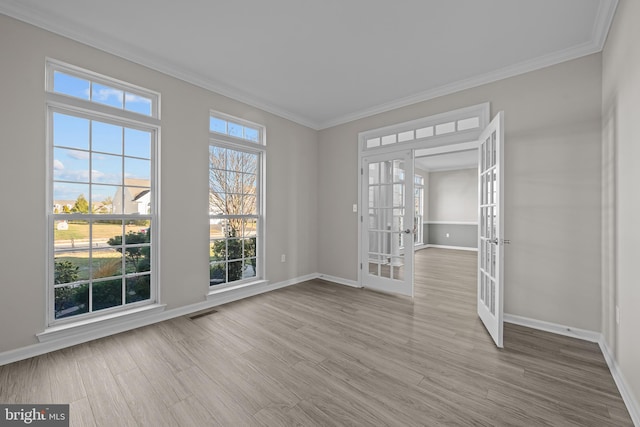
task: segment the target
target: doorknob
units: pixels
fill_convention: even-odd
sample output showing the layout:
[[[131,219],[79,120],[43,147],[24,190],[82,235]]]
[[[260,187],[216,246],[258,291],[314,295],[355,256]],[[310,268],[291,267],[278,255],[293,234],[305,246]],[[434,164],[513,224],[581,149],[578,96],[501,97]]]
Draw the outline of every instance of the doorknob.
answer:
[[[500,242],[501,241],[503,245],[509,244],[511,243],[510,240],[506,239],[502,239],[494,238],[493,240],[489,240],[490,243],[496,245],[498,245]]]
[[[412,232],[412,230],[408,228],[403,231],[403,232],[407,234],[411,234]]]

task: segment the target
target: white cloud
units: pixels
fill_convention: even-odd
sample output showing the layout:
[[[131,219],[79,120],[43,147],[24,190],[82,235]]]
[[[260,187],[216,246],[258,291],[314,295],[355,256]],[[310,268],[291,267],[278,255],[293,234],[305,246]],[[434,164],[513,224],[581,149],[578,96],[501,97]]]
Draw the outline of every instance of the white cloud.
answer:
[[[89,159],[90,155],[90,153],[85,151],[69,150],[68,151],[68,156],[72,158],[80,160],[84,160]]]
[[[99,89],[93,93],[93,99],[100,101],[106,101],[114,97],[118,100],[119,103],[122,103],[123,97],[123,91],[111,88],[105,88],[103,89]]]
[[[60,171],[65,169],[64,164],[59,160],[55,159],[53,163],[53,167],[55,171]]]

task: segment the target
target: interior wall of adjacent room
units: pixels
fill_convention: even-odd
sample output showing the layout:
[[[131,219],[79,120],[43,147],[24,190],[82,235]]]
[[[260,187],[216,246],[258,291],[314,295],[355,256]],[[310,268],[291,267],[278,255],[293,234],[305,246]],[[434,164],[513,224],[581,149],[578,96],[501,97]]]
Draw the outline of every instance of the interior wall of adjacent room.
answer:
[[[358,133],[489,101],[492,114],[505,110],[506,151],[505,156],[505,237],[513,242],[505,252],[505,312],[513,314],[594,331],[600,330],[601,293],[600,288],[600,216],[601,54],[594,54],[553,66],[326,129],[320,132],[319,159],[321,164],[319,184],[319,218],[322,231],[319,235],[320,272],[357,281],[358,255],[358,216],[350,210],[357,201],[358,169]]]
[[[444,171],[435,171],[429,173],[429,221],[442,222],[477,222],[478,212],[478,168],[464,169]]]
[[[2,154],[0,158],[0,185],[3,203],[0,215],[3,243],[0,258],[0,352],[19,348],[37,342],[35,334],[43,331],[45,324],[46,279],[45,270],[47,261],[46,238],[46,146],[44,77],[46,56],[159,92],[162,97],[160,242],[161,254],[158,266],[162,300],[171,309],[203,301],[208,291],[209,276],[208,169],[208,110],[213,109],[265,125],[267,130],[266,215],[267,246],[265,256],[267,279],[275,283],[317,272],[318,207],[317,202],[318,161],[318,135],[316,131],[115,56],[2,15],[0,15],[0,94],[0,129],[2,133]],[[280,263],[280,254],[287,254],[287,263]]]

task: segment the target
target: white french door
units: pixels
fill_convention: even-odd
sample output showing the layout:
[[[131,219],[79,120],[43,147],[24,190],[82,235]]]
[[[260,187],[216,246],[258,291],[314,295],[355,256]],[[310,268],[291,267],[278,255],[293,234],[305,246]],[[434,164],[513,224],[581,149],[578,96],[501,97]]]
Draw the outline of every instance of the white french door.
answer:
[[[503,246],[505,242],[503,230],[503,165],[504,125],[503,112],[499,112],[496,116],[482,133],[480,138],[479,153],[479,220],[478,281],[477,304],[478,315],[498,347],[503,348]]]
[[[381,291],[413,296],[414,224],[414,171],[413,154],[411,150],[365,157],[362,160],[362,203],[361,220],[363,225],[361,259],[363,286]]]

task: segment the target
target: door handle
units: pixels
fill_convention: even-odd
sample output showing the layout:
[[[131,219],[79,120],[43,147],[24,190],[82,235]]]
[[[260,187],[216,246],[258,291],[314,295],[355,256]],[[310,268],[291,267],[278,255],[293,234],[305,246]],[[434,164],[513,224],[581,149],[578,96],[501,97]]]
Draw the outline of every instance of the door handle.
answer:
[[[489,240],[490,243],[496,245],[498,245],[500,242],[501,241],[503,245],[509,244],[511,243],[510,240],[506,239],[502,239],[494,238],[493,240]]]
[[[407,234],[411,234],[412,232],[412,230],[408,228],[402,231]]]

